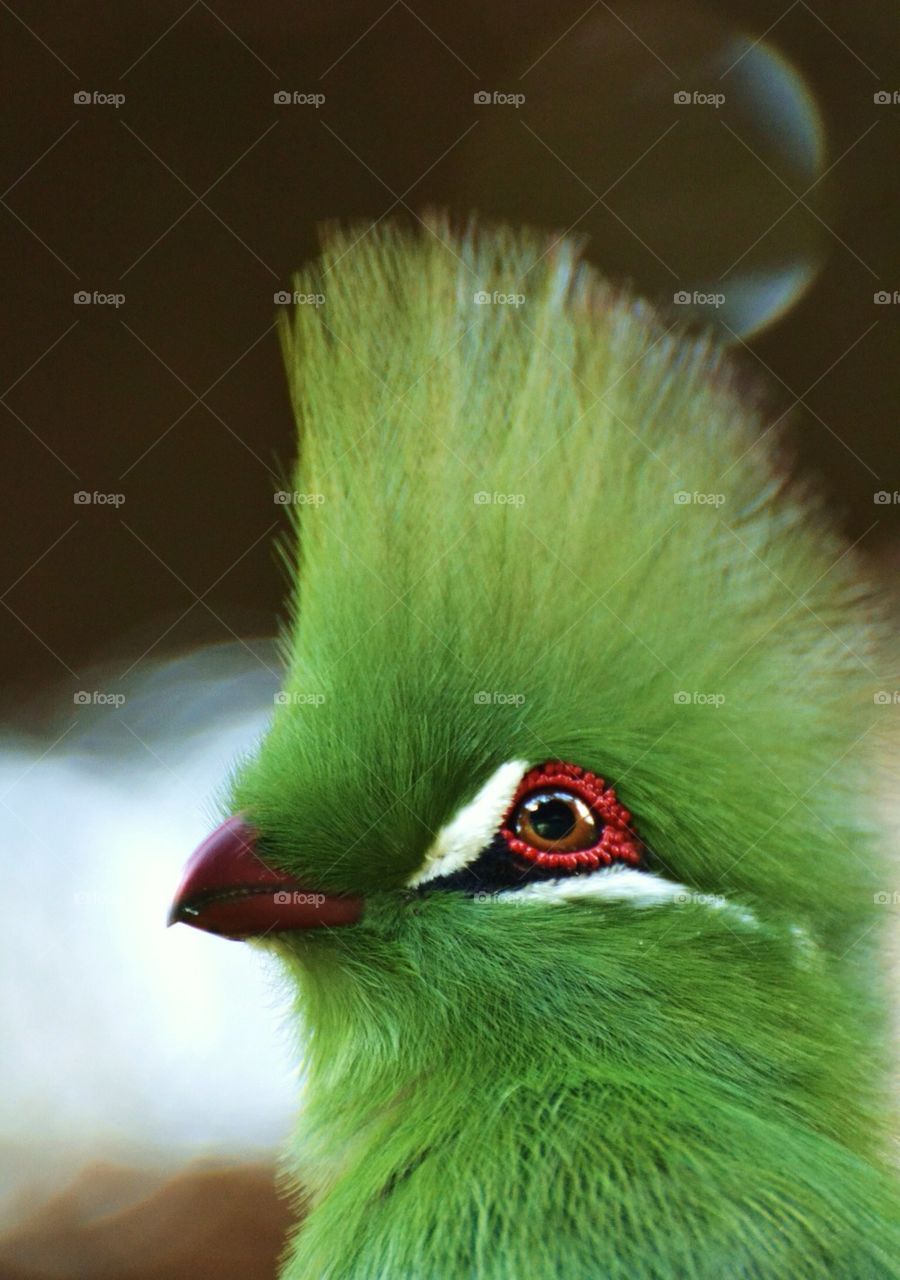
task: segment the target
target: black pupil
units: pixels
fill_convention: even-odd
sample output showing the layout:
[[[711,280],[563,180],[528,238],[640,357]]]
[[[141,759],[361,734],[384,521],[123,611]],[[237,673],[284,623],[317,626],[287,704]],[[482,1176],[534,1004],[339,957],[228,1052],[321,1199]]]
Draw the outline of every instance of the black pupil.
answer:
[[[576,816],[571,805],[562,800],[553,798],[541,801],[529,813],[532,828],[541,838],[550,842],[559,841],[570,835],[575,826]]]

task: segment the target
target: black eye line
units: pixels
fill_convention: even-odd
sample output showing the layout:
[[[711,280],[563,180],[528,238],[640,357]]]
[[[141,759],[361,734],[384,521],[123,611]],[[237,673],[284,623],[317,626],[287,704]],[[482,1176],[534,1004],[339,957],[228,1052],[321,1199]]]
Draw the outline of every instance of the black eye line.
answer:
[[[514,889],[533,881],[558,878],[559,870],[535,864],[525,864],[514,858],[504,837],[498,831],[487,846],[465,867],[417,886],[416,891],[421,894],[436,891],[457,891],[472,895],[483,892],[494,892],[504,889]]]

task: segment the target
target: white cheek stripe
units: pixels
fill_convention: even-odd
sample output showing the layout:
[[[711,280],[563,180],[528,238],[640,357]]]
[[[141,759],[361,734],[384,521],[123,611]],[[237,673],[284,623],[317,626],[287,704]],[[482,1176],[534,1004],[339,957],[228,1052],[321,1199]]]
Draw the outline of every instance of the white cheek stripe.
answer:
[[[726,910],[739,918],[744,924],[757,924],[757,919],[751,911],[733,904],[721,895],[698,893],[683,885],[654,874],[623,866],[614,866],[601,869],[591,874],[530,883],[516,890],[504,891],[496,895],[497,899],[542,901],[552,903],[560,903],[586,897],[611,901],[627,902],[638,909],[666,903],[685,904],[698,904],[713,910]]]
[[[653,874],[622,866],[612,866],[589,875],[527,884],[519,889],[482,896],[515,904],[538,901],[559,904],[585,898],[624,902],[638,909],[669,903],[677,905],[696,904],[707,909],[724,912],[725,922],[763,932],[771,930],[772,926],[764,925],[751,909],[732,902],[722,895],[695,892],[688,887]],[[807,969],[816,963],[819,949],[810,932],[803,925],[793,924],[788,929],[798,964]]]
[[[472,800],[458,812],[454,818],[438,832],[421,868],[408,882],[409,887],[415,887],[462,869],[475,859],[494,836],[511,803],[522,778],[530,767],[528,762],[515,760],[503,764],[488,780]]]
[[[603,868],[591,874],[534,882],[513,891],[502,891],[496,897],[538,900],[556,903],[585,897],[628,902],[637,907],[650,906],[674,901],[687,902],[694,896],[686,887],[651,873],[628,867],[613,866]],[[713,895],[703,898],[707,906],[713,903]],[[715,905],[725,904],[721,898]]]

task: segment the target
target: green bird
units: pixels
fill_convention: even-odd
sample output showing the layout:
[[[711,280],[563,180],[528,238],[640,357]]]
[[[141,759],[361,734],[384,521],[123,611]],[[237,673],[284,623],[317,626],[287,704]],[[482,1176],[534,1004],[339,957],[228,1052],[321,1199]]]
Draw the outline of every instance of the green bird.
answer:
[[[884,890],[889,883],[878,816],[881,708],[875,695],[881,635],[856,566],[817,502],[779,470],[770,432],[714,345],[670,330],[651,309],[601,280],[568,239],[473,225],[459,232],[435,216],[416,234],[394,225],[327,232],[321,259],[296,280],[296,305],[280,326],[301,445],[290,494],[292,604],[282,644],[286,675],[267,736],[229,780],[222,824],[190,861],[171,918],[274,952],[295,994],[305,1093],[284,1176],[311,1206],[285,1253],[282,1280],[869,1280],[900,1276],[900,1199],[891,1169]]]

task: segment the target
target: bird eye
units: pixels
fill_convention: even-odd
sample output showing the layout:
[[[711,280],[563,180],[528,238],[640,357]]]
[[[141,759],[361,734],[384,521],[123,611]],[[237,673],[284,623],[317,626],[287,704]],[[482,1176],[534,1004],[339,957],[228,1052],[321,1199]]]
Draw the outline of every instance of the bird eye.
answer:
[[[551,762],[531,770],[523,779],[501,827],[501,833],[511,853],[532,863],[567,870],[592,869],[621,862],[637,867],[642,861],[641,843],[631,828],[631,815],[619,802],[613,789],[598,776],[577,766],[560,762]]]
[[[513,815],[511,825],[517,836],[539,850],[550,852],[569,852],[587,849],[596,844],[599,834],[599,823],[589,807],[575,794],[561,790],[539,792],[522,801]]]

